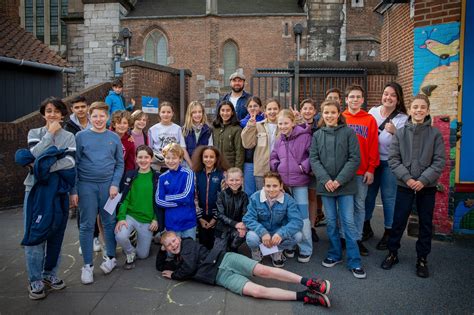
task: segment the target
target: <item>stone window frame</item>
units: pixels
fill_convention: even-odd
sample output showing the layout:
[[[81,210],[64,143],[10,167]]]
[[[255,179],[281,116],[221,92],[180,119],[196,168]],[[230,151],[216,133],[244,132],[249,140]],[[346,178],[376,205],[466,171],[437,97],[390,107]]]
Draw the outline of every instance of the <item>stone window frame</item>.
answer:
[[[152,28],[147,34],[144,39],[143,44],[143,57],[145,61],[165,66],[168,66],[170,63],[169,44],[169,40],[164,31],[158,28]],[[159,56],[158,45],[162,39],[165,45],[165,51],[166,55],[162,59],[161,61],[166,60],[166,62],[159,62]],[[149,40],[153,41],[153,60],[147,59],[147,45]]]
[[[224,79],[223,81],[225,86],[229,86],[230,84],[229,80],[228,80],[231,74],[235,72],[239,67],[238,68],[239,62],[239,47],[236,41],[232,39],[228,39],[223,43],[222,48],[222,67],[224,71]],[[228,68],[227,64],[228,62],[226,55],[226,47],[230,47],[233,46],[235,54],[235,67],[233,67],[233,69]]]

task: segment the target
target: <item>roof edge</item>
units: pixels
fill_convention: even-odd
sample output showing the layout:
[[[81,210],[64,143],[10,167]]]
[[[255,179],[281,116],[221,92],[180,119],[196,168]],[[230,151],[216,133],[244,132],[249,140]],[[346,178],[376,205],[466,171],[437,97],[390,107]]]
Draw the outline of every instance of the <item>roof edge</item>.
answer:
[[[27,66],[40,69],[53,71],[58,72],[69,73],[73,74],[76,73],[76,69],[71,67],[63,67],[57,66],[41,63],[30,61],[22,59],[22,60],[17,59],[8,57],[0,56],[0,62],[3,62],[13,64],[20,66]]]

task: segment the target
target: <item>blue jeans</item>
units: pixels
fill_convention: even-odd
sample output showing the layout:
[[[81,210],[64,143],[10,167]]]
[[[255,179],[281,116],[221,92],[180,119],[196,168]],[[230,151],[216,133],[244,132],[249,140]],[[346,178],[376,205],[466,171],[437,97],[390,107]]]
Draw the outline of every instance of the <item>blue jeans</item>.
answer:
[[[344,233],[346,244],[347,267],[350,269],[361,267],[361,260],[359,250],[356,241],[356,230],[354,222],[354,195],[326,196],[322,195],[322,199],[325,211],[327,222],[327,232],[330,243],[329,249],[327,254],[327,258],[338,261],[342,260],[342,251],[339,230],[337,224],[337,218],[344,229]]]
[[[188,237],[194,239],[192,240],[196,240],[196,226],[195,226],[191,228],[183,231],[174,231],[174,233],[182,238]]]
[[[244,190],[247,195],[250,196],[257,190],[256,185],[256,183],[254,173],[254,164],[252,163],[244,163],[243,171],[244,175]]]
[[[295,245],[300,242],[302,238],[302,232],[298,232],[290,238],[284,238],[278,246],[278,249],[281,251],[285,249],[294,249]],[[259,248],[259,246],[262,242],[260,237],[253,231],[248,231],[246,235],[246,242],[248,246],[251,250],[255,250]]]
[[[419,232],[418,239],[416,243],[417,258],[426,258],[431,250],[432,226],[433,213],[435,202],[436,187],[427,187],[415,193],[412,189],[400,186],[398,186],[396,200],[393,226],[388,241],[388,248],[390,253],[397,255],[400,247],[400,242],[407,224],[410,213],[411,213],[413,202],[415,199],[419,221]]]
[[[39,281],[48,275],[56,276],[60,263],[60,252],[67,223],[68,214],[67,213],[62,223],[63,225],[59,227],[56,233],[52,235],[43,243],[33,246],[24,246],[26,264],[28,275],[29,282]],[[26,216],[27,202],[30,191],[26,191],[23,205],[24,219],[24,230],[26,226]]]
[[[103,209],[103,208],[109,196],[109,190],[111,183],[109,182],[102,183],[84,182],[78,181],[77,186],[79,199],[80,217],[80,229],[79,238],[83,256],[84,264],[93,265],[93,243],[95,223],[97,216],[99,213],[104,230],[104,237],[107,254],[106,255],[110,257],[115,257],[116,243],[114,230],[116,222],[116,218],[115,211],[112,215]]]
[[[311,224],[309,220],[308,197],[308,187],[304,186],[300,187],[290,187],[291,193],[296,202],[297,205],[300,212],[300,217],[303,221],[304,224],[302,230],[302,240],[297,244],[299,248],[301,255],[311,256],[313,251],[312,238],[311,228]]]
[[[367,194],[368,188],[369,186],[363,182],[363,175],[356,175],[357,187],[357,192],[354,196],[354,221],[356,229],[356,240],[361,240],[362,238],[363,227],[365,219],[365,202]],[[343,226],[340,226],[340,232],[341,238],[344,238],[344,230]]]
[[[396,178],[393,174],[388,164],[388,161],[381,160],[379,165],[375,170],[373,183],[368,187],[367,196],[365,202],[365,220],[371,220],[375,206],[377,195],[380,188],[384,214],[384,226],[389,229],[392,227],[397,189],[397,183]]]

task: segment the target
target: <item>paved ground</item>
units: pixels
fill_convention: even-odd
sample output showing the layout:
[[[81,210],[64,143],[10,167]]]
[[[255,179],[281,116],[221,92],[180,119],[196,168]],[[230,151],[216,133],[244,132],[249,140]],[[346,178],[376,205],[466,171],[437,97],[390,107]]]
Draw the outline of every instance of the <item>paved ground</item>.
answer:
[[[154,267],[157,246],[153,245],[151,257],[143,261],[138,261],[136,269],[128,271],[119,268],[106,277],[97,267],[95,273],[95,283],[87,286],[80,284],[80,269],[83,259],[78,253],[78,231],[75,222],[70,219],[64,241],[60,276],[67,282],[67,288],[58,292],[49,292],[46,299],[39,301],[28,300],[23,250],[19,245],[22,235],[22,219],[21,210],[0,211],[0,314],[48,313],[141,314],[161,313],[178,314],[299,314],[328,313],[337,314],[362,313],[379,314],[383,313],[402,314],[474,314],[474,239],[459,239],[452,243],[433,241],[433,250],[429,260],[432,276],[427,279],[420,279],[414,275],[415,256],[415,239],[404,236],[399,264],[390,271],[384,271],[379,266],[385,253],[374,249],[378,239],[371,239],[367,245],[371,251],[370,256],[362,259],[369,278],[362,280],[355,279],[342,264],[330,269],[320,266],[328,245],[324,227],[319,229],[321,240],[316,246],[312,261],[305,265],[290,260],[286,266],[289,270],[305,275],[315,275],[332,281],[331,300],[333,306],[330,310],[294,302],[279,302],[258,300],[246,297],[240,297],[221,288],[190,282],[180,283],[162,278]],[[277,285],[290,289],[301,289],[301,286],[282,284],[272,281],[257,281],[266,285]],[[376,217],[376,235],[381,236],[381,219]],[[123,265],[124,255],[118,253],[119,266]],[[95,266],[100,265],[100,256],[96,255]]]

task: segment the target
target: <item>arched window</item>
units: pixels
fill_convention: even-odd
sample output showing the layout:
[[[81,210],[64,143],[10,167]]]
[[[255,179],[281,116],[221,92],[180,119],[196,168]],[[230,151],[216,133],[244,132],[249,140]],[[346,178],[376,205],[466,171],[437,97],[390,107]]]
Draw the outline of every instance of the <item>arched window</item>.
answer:
[[[168,65],[168,45],[166,37],[158,30],[153,30],[148,36],[145,42],[145,53],[144,55],[145,61],[162,65]]]
[[[229,41],[224,44],[223,51],[223,57],[224,77],[224,81],[226,86],[229,85],[229,78],[232,73],[237,69],[238,57],[237,46],[234,41]]]

